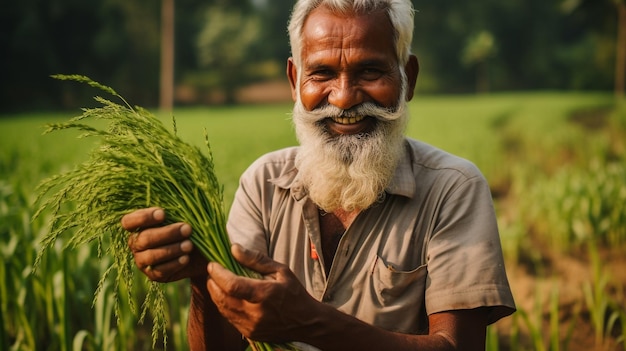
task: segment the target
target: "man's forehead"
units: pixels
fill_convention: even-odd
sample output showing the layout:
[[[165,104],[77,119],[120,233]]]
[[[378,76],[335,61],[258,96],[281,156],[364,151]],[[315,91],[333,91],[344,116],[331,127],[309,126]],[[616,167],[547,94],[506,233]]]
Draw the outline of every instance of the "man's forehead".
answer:
[[[322,40],[328,35],[336,31],[350,32],[356,34],[361,33],[365,33],[369,34],[377,32],[389,35],[389,40],[393,40],[393,28],[386,12],[382,10],[379,10],[367,13],[341,12],[333,11],[323,5],[311,11],[304,24],[303,29],[303,35],[309,39]]]
[[[393,42],[393,29],[387,15],[384,11],[377,11],[369,14],[339,13],[333,12],[326,8],[320,7],[311,12],[304,25],[302,34],[303,44],[303,54],[309,54],[313,51],[332,49],[343,49],[366,48],[385,52],[394,51]]]

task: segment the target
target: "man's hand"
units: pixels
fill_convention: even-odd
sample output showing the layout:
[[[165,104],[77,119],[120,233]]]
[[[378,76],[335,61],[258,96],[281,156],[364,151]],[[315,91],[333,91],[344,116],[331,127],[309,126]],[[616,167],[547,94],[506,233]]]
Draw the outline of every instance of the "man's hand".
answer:
[[[165,212],[159,208],[148,208],[135,211],[124,216],[121,221],[122,227],[131,233],[128,240],[128,244],[133,254],[137,267],[152,280],[160,282],[169,282],[187,278],[206,275],[206,261],[194,247],[189,238],[193,229],[186,223],[178,223],[162,226],[165,219]]]
[[[237,245],[233,245],[232,250],[233,255],[240,263],[264,275],[264,279],[260,280],[237,276],[217,263],[209,263],[207,268],[209,275],[207,286],[212,300],[219,311],[242,335],[254,340],[276,342],[300,341],[323,350],[345,350],[349,349],[368,350],[484,350],[488,310],[482,308],[434,313],[429,316],[429,335],[413,335],[397,333],[372,326],[316,300],[307,292],[287,266],[281,264],[258,252],[245,249]]]
[[[236,244],[232,246],[232,254],[241,264],[260,273],[265,277],[261,280],[242,277],[236,275],[219,264],[213,262],[209,263],[207,268],[209,275],[207,286],[212,299],[223,316],[245,336],[254,340],[278,342],[298,339],[298,330],[306,330],[306,324],[311,322],[311,314],[306,311],[314,311],[319,302],[309,295],[287,266],[283,265],[256,251],[248,250]]]

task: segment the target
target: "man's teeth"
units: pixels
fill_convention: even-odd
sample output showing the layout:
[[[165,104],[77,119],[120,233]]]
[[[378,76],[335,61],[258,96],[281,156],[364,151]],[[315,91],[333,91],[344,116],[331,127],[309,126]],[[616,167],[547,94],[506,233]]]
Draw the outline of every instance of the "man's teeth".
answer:
[[[341,124],[345,124],[345,125],[349,124],[353,124],[362,121],[365,117],[363,116],[357,116],[353,117],[333,117],[332,120],[337,123]]]

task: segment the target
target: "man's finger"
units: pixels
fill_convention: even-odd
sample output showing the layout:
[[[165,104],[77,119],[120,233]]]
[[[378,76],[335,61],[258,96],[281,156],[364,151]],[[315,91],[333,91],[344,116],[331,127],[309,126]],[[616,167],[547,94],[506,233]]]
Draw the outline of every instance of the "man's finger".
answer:
[[[218,263],[214,262],[210,262],[208,265],[209,281],[219,288],[227,296],[242,300],[254,301],[258,300],[257,294],[260,293],[259,284],[263,284],[262,280],[238,276]]]
[[[135,251],[140,251],[157,248],[184,241],[187,241],[193,231],[187,223],[176,223],[167,226],[145,229],[138,233],[131,235],[129,239],[132,247]]]
[[[157,225],[161,223],[165,220],[165,213],[162,208],[155,207],[150,208],[142,209],[130,213],[122,217],[121,222],[122,227],[126,230],[132,232],[140,230],[142,228],[149,227]]]
[[[139,268],[151,279],[158,282],[166,282],[171,281],[171,277],[173,276],[186,266],[189,263],[190,259],[188,255],[184,255],[172,260],[167,261],[145,266]]]
[[[235,259],[243,265],[251,269],[264,275],[272,274],[276,272],[279,268],[279,264],[275,261],[270,258],[266,255],[258,251],[254,250],[249,250],[245,248],[238,244],[233,244],[231,247],[231,251]]]

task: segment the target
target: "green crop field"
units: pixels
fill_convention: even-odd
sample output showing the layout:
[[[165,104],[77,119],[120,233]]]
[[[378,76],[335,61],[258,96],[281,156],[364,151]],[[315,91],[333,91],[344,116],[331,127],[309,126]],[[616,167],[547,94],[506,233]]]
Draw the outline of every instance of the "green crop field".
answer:
[[[626,350],[626,140],[626,109],[616,107],[611,94],[538,92],[461,96],[416,96],[410,106],[411,119],[407,134],[475,162],[490,182],[496,204],[509,275],[519,309],[515,315],[489,328],[488,350]],[[96,245],[68,249],[60,241],[46,255],[38,270],[33,273],[32,266],[49,218],[45,215],[32,222],[37,184],[45,178],[71,168],[85,159],[94,142],[90,139],[78,139],[75,131],[63,131],[41,136],[45,123],[64,121],[81,113],[77,111],[23,114],[0,116],[0,251],[3,262],[0,266],[0,350],[152,350],[151,316],[146,316],[142,325],[122,295],[120,311],[114,311],[114,286],[106,285],[99,290],[97,299],[93,299],[98,281],[112,258],[98,259]],[[178,135],[188,142],[203,147],[205,128],[212,148],[217,175],[224,185],[226,207],[230,204],[240,174],[252,161],[265,152],[296,143],[290,118],[291,106],[286,104],[252,106],[180,108],[174,111]],[[184,350],[187,297],[186,282],[167,285],[168,317],[167,350]],[[141,304],[145,281],[137,277],[138,291],[131,297],[135,304]],[[157,114],[167,126],[171,125],[171,114]],[[160,341],[154,348],[163,349]]]

